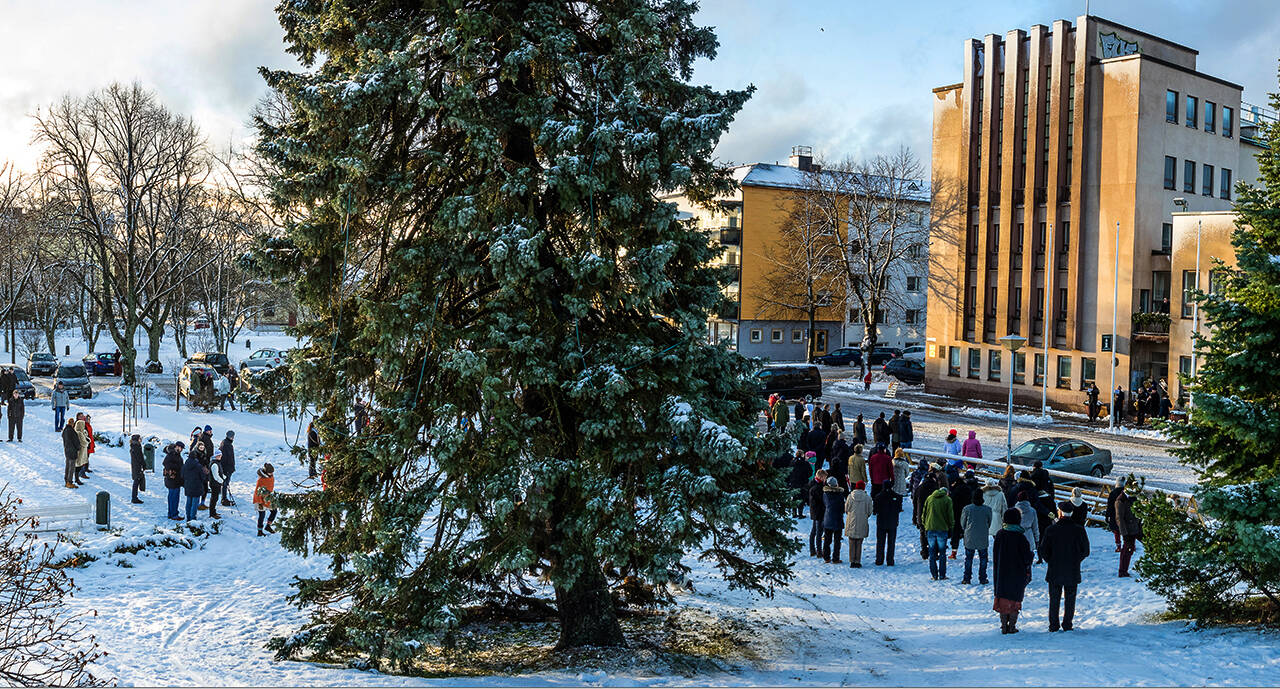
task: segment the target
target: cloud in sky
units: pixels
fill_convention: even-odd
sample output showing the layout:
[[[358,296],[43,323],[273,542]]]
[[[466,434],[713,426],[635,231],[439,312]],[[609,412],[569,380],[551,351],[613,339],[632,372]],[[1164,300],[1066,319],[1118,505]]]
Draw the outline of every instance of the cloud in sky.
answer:
[[[716,27],[721,44],[718,60],[700,63],[694,78],[723,89],[755,85],[758,91],[737,118],[716,152],[722,160],[740,162],[784,160],[794,144],[807,144],[831,158],[872,155],[907,145],[928,161],[932,118],[931,88],[961,80],[962,40],[1063,18],[1074,21],[1085,5],[1081,0],[877,3],[843,0],[703,0],[698,22]],[[286,54],[271,0],[0,0],[0,157],[32,168],[38,155],[31,147],[31,113],[69,93],[80,95],[115,81],[139,81],[175,110],[194,116],[213,145],[221,147],[247,134],[247,112],[266,90],[256,68],[295,66],[297,61]],[[1276,86],[1277,59],[1280,55],[1280,1],[1236,0],[1230,3],[1186,0],[1091,0],[1095,14],[1199,49],[1199,70],[1244,85],[1246,100],[1263,105]]]

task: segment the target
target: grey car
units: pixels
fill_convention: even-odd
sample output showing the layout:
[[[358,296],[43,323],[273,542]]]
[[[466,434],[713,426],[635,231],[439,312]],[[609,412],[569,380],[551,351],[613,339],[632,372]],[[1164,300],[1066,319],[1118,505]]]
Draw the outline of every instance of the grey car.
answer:
[[[65,391],[70,399],[82,398],[89,399],[94,395],[85,366],[82,362],[70,361],[62,361],[55,372],[55,381],[63,384]]]
[[[1007,460],[1014,464],[1031,465],[1037,460],[1041,461],[1046,469],[1084,475],[1090,475],[1100,478],[1109,474],[1112,470],[1112,459],[1110,451],[1093,446],[1085,441],[1063,437],[1044,437],[1025,442],[1013,450],[1011,457]]]

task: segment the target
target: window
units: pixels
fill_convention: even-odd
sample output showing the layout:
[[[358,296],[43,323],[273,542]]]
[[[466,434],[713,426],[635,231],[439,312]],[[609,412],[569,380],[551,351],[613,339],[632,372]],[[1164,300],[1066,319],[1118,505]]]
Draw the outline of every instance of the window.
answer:
[[[1021,384],[1025,383],[1025,353],[1016,351],[1013,355],[1013,382],[1017,384]]]
[[[1000,224],[993,224],[988,237],[988,254],[998,254],[999,250]]]
[[[1191,356],[1179,356],[1179,373],[1185,376],[1189,376],[1191,373]]]
[[[987,309],[987,314],[993,316],[996,314],[996,305],[998,298],[998,289],[996,285],[991,285],[988,290]]]
[[[1013,318],[1019,318],[1022,310],[1022,287],[1014,287],[1013,292],[1013,300],[1012,304]]]
[[[1228,274],[1222,271],[1212,270],[1209,273],[1208,294],[1220,294],[1224,286],[1224,282]]]
[[[1173,223],[1163,223],[1161,233],[1161,252],[1165,254],[1170,254],[1172,246]]]
[[[1037,319],[1044,319],[1045,295],[1044,288],[1036,288],[1036,300],[1034,317]]]
[[[750,342],[755,343],[763,343],[763,330],[761,329],[754,328],[750,330]]]
[[[961,359],[961,350],[959,347],[951,346],[949,353],[949,362],[948,373],[949,375],[958,377],[960,375]]]
[[[1204,131],[1211,133],[1215,133],[1216,127],[1216,116],[1217,108],[1216,104],[1210,101],[1206,101],[1204,112]]]
[[[792,329],[792,343],[801,343],[803,340],[803,335],[804,331],[800,329]]]
[[[1191,160],[1184,160],[1184,169],[1183,190],[1187,193],[1195,193],[1195,184],[1196,162]]]
[[[1096,380],[1096,359],[1092,357],[1084,357],[1082,360],[1082,387]]]
[[[1017,231],[1013,238],[1013,249],[1014,253],[1019,254],[1023,253],[1024,241],[1024,223],[1018,223],[1017,227]]]
[[[908,292],[920,292],[921,278],[916,276],[908,276],[906,279],[906,288]]]
[[[923,254],[923,250],[922,245],[917,243],[909,246],[907,254],[909,258],[916,259],[921,258]]]
[[[1231,182],[1232,170],[1224,168],[1220,170],[1220,198],[1226,200],[1231,200]]]
[[[1224,105],[1222,113],[1222,134],[1224,137],[1231,138],[1233,134],[1233,109]]]
[[[879,324],[887,324],[888,322],[885,309],[881,308],[876,310],[876,322]]]
[[[1186,95],[1185,118],[1186,127],[1194,128],[1197,126],[1198,106],[1198,100],[1195,96]]]
[[[968,377],[975,379],[980,378],[981,358],[981,350],[976,348],[970,348],[968,351]]]
[[[1037,386],[1042,385],[1044,381],[1045,365],[1044,355],[1040,353],[1034,354],[1034,361],[1033,384]]]
[[[988,373],[987,377],[988,381],[1001,381],[1001,350],[990,350],[988,353]]]
[[[1171,190],[1176,189],[1176,159],[1171,156],[1166,156],[1164,160],[1164,188]]]
[[[775,328],[771,330],[771,343],[779,344],[783,342],[783,330]]]
[[[905,324],[914,325],[920,323],[920,315],[921,311],[918,309],[907,309],[905,312]]]
[[[1178,119],[1178,105],[1179,95],[1177,91],[1168,90],[1166,94],[1166,121],[1170,123],[1177,123]]]
[[[1197,275],[1195,271],[1183,271],[1183,278],[1181,317],[1185,319],[1192,318],[1194,311],[1194,291],[1197,287]]]
[[[1064,287],[1058,289],[1058,302],[1057,319],[1060,320],[1064,318],[1068,307],[1068,289]]]
[[[1214,167],[1208,164],[1204,164],[1202,170],[1202,194],[1206,196],[1213,196],[1213,187]]]
[[[1058,233],[1059,241],[1058,250],[1059,254],[1067,254],[1070,246],[1070,221],[1062,221],[1060,229]],[[1063,269],[1063,265],[1059,264],[1059,269]]]
[[[1071,386],[1071,357],[1066,355],[1059,355],[1057,358],[1057,374],[1056,387],[1069,389]]]

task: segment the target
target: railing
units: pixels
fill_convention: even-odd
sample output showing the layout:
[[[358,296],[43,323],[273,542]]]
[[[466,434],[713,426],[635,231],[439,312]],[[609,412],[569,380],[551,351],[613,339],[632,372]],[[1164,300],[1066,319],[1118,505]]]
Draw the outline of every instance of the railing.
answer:
[[[1159,312],[1137,312],[1132,315],[1131,323],[1133,336],[1137,338],[1147,338],[1159,340],[1167,340],[1170,327],[1170,318],[1168,314]]]

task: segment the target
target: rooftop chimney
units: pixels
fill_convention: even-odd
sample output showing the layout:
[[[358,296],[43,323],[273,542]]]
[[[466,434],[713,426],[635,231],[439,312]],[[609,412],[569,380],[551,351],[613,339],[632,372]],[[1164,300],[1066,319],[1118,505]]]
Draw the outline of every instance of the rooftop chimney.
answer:
[[[791,167],[807,172],[816,170],[812,163],[812,147],[805,145],[797,145],[792,147],[790,159],[789,163]]]

